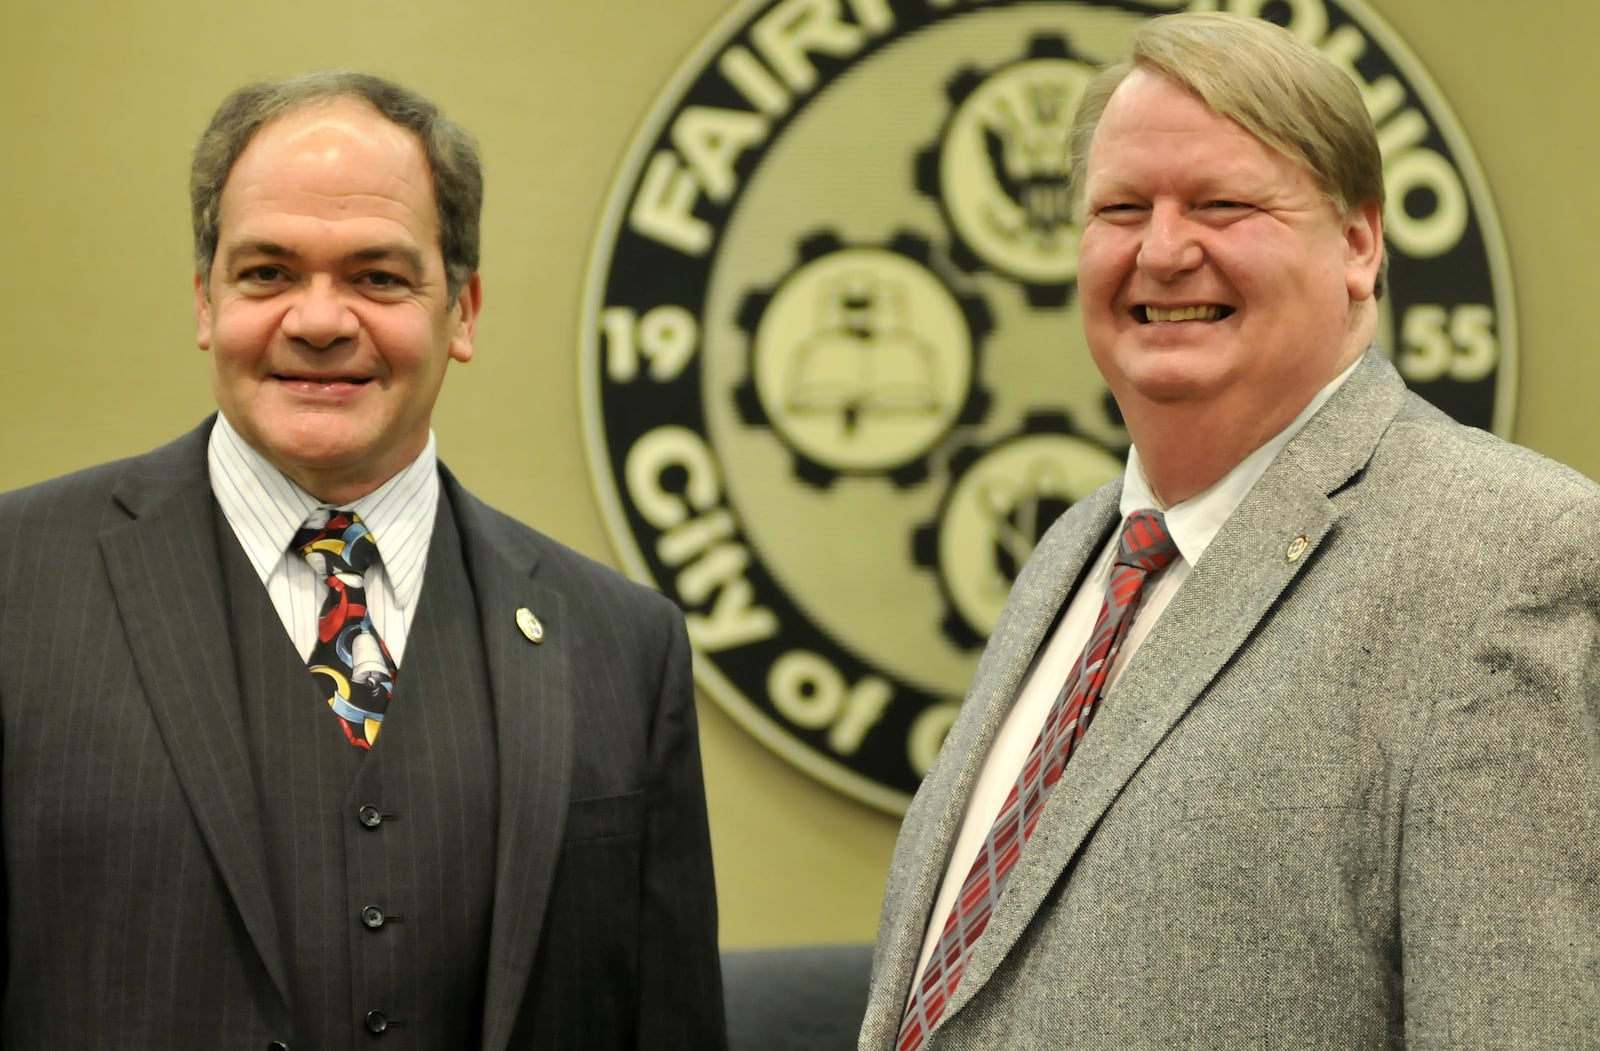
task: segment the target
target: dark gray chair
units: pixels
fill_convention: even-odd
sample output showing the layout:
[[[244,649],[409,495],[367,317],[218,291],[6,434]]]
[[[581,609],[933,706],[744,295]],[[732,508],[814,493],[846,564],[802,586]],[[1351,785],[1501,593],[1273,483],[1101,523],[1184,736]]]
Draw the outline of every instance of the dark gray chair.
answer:
[[[730,1051],[854,1051],[868,993],[872,945],[847,945],[723,951],[722,962]]]

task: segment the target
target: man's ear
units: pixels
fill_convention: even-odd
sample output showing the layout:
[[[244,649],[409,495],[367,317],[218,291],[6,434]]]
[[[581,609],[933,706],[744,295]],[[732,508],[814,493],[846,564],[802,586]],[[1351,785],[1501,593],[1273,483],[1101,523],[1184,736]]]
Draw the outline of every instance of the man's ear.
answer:
[[[475,272],[458,293],[452,308],[457,314],[454,331],[449,344],[449,354],[452,359],[464,363],[470,361],[473,353],[473,341],[476,324],[481,307],[481,284],[479,275]]]
[[[211,345],[213,322],[212,312],[208,289],[204,276],[197,270],[194,276],[194,288],[197,334],[197,344],[201,350],[209,350]]]
[[[1381,206],[1377,201],[1372,201],[1353,207],[1346,215],[1342,225],[1347,248],[1346,267],[1347,290],[1352,301],[1363,301],[1373,298],[1382,266],[1384,250]]]

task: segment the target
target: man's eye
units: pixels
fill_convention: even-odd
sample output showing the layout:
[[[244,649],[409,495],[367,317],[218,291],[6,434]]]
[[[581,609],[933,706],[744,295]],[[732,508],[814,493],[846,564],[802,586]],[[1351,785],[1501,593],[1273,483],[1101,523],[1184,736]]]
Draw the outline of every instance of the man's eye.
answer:
[[[388,272],[374,271],[362,274],[358,279],[358,283],[362,284],[371,289],[379,291],[394,291],[409,287],[408,282],[398,275]]]
[[[246,269],[239,275],[241,281],[259,284],[267,284],[279,282],[286,276],[282,268],[274,265],[263,265]]]
[[[1124,221],[1143,213],[1145,209],[1140,205],[1129,202],[1117,202],[1100,205],[1094,211],[1095,215],[1113,222]]]

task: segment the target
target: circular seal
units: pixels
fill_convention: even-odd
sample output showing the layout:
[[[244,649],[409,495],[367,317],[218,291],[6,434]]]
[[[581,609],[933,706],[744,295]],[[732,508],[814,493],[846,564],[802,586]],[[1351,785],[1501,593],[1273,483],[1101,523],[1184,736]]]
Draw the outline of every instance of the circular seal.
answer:
[[[613,184],[592,252],[583,305],[579,398],[593,479],[614,544],[629,572],[671,596],[685,612],[701,688],[750,732],[803,770],[867,803],[899,813],[938,752],[1011,581],[1054,516],[1120,472],[1129,437],[1083,343],[1075,291],[1078,232],[1066,204],[1065,134],[1091,71],[1120,56],[1140,21],[1169,10],[1219,8],[1276,21],[1320,49],[1357,81],[1378,129],[1390,199],[1384,216],[1391,267],[1379,338],[1412,388],[1460,420],[1507,435],[1515,396],[1516,326],[1506,252],[1483,176],[1458,123],[1415,56],[1361,0],[904,0],[748,0],[708,34],[660,95]]]

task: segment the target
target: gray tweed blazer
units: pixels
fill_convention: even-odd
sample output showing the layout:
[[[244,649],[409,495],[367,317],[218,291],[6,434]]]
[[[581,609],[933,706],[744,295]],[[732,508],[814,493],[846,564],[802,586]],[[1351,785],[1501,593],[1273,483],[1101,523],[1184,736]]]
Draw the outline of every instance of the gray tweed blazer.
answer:
[[[1216,537],[1112,691],[1053,794],[929,1047],[943,1049],[1552,1049],[1600,1047],[1600,488],[1568,469],[1451,420],[1409,392],[1381,354],[1374,352],[1284,450]],[[891,1049],[934,897],[982,760],[1034,654],[1081,573],[1118,522],[1119,482],[1072,507],[1048,532],[1017,582],[955,726],[905,819],[889,877],[860,1051]]]

